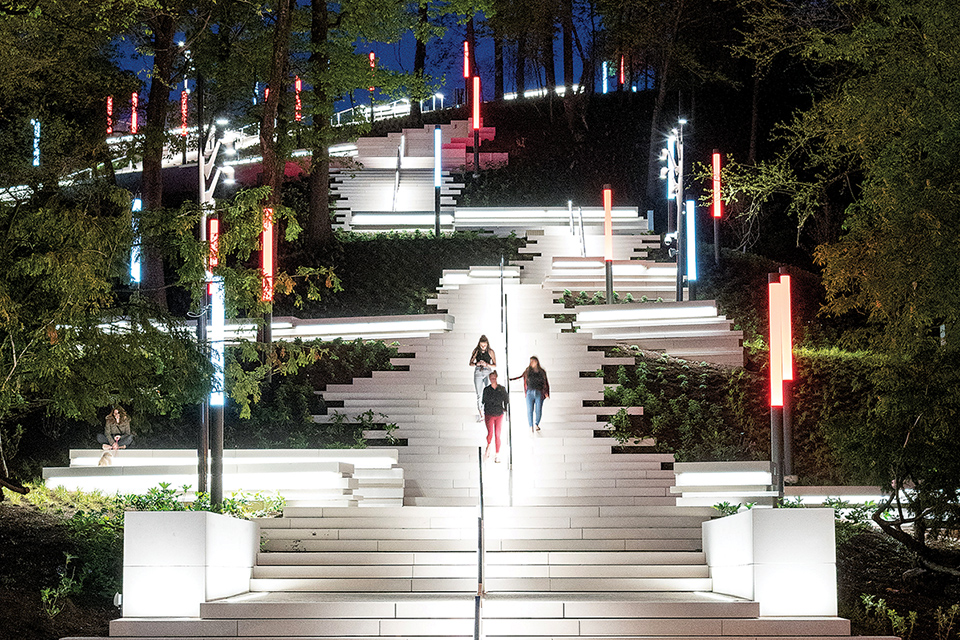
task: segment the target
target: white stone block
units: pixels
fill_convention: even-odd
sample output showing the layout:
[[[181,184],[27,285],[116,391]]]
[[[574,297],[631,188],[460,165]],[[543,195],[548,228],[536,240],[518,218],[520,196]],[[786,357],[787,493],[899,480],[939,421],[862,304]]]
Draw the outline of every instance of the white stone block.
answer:
[[[198,617],[203,602],[248,591],[250,578],[258,547],[258,526],[252,522],[207,512],[128,512],[125,517],[123,580],[124,584],[123,617]]]
[[[761,616],[837,616],[837,598],[834,517],[832,509],[752,509],[734,515],[703,523],[703,547],[713,580],[713,591],[754,600],[759,603]]]

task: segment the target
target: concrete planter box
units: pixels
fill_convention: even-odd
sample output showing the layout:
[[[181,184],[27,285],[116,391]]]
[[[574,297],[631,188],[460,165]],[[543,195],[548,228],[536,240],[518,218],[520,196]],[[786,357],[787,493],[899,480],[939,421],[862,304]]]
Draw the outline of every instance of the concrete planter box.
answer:
[[[259,544],[257,523],[213,513],[199,512],[129,512],[125,514],[123,585],[123,617],[199,617],[201,603],[247,591]]]
[[[703,523],[703,545],[713,581],[714,592],[751,599],[760,603],[760,616],[837,616],[837,593],[834,509],[754,509]]]

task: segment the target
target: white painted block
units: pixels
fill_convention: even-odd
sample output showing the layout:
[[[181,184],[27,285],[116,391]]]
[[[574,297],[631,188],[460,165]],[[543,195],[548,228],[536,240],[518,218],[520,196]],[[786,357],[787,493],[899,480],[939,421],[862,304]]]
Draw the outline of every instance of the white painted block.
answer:
[[[258,547],[258,528],[255,523],[208,512],[128,512],[125,517],[124,554],[124,586],[123,613],[125,617],[197,617],[202,602],[247,591]]]
[[[759,603],[761,616],[837,616],[837,600],[834,515],[832,509],[752,509],[734,515],[703,523],[703,540],[705,555],[713,577],[715,591],[755,600]]]

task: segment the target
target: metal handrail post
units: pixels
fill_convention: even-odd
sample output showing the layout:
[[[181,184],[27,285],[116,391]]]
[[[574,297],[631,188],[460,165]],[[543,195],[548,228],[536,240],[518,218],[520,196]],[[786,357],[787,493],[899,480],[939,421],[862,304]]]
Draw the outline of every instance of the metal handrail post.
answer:
[[[586,257],[585,235],[584,233],[583,220],[582,207],[578,207],[579,224],[579,228],[581,241],[581,253],[582,257]]]

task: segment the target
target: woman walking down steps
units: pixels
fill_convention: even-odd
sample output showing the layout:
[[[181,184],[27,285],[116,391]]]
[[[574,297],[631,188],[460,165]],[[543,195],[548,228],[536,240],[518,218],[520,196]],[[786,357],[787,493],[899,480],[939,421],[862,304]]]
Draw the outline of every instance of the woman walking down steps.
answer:
[[[490,384],[489,380],[489,376],[496,366],[496,356],[494,351],[489,348],[489,341],[485,334],[480,336],[478,343],[471,354],[469,366],[474,367],[474,382],[477,398],[478,422],[483,421],[484,417],[484,410],[482,400],[483,390]]]
[[[546,372],[540,365],[539,359],[535,356],[531,356],[529,365],[520,376],[510,379],[515,380],[523,378],[528,421],[531,430],[539,433],[543,401],[549,398],[549,383]]]

